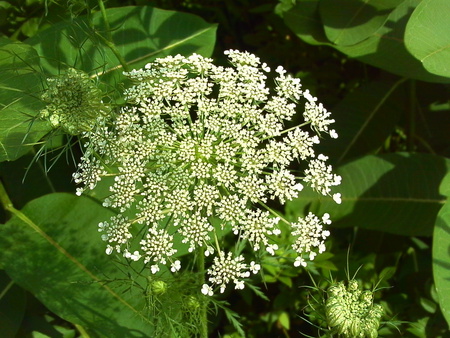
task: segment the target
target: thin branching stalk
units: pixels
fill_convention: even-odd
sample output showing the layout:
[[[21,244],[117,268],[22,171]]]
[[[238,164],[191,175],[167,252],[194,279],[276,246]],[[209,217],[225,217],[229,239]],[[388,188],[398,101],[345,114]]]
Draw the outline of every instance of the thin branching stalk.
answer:
[[[208,336],[208,325],[207,310],[208,304],[207,297],[203,297],[206,299],[201,303],[200,316],[201,314],[201,320],[200,337],[205,338],[209,337]],[[199,247],[199,254],[197,260],[197,265],[199,273],[200,279],[200,285],[203,285],[205,282],[205,272],[206,274],[205,265],[205,253],[204,255],[205,250],[203,247]]]

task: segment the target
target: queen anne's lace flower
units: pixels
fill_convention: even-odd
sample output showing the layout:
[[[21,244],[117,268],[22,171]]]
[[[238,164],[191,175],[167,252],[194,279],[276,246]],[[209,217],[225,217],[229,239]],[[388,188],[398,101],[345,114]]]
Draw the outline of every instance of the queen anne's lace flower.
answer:
[[[250,273],[248,265],[242,262],[244,261],[244,257],[241,255],[234,258],[230,251],[226,256],[224,252],[219,252],[217,256],[214,259],[212,267],[208,269],[209,279],[210,282],[220,287],[220,292],[223,293],[226,287],[229,282],[233,282],[235,285],[235,289],[243,289],[244,287],[243,279],[249,277]]]
[[[127,243],[130,238],[132,238],[132,235],[129,230],[130,224],[129,219],[119,214],[118,216],[113,216],[109,222],[103,222],[99,223],[98,227],[98,231],[103,233],[101,236],[102,240],[108,243],[106,251],[107,254],[111,254],[114,250],[120,253],[122,245]]]
[[[135,84],[124,92],[129,105],[121,109],[114,118],[105,117],[83,133],[86,143],[84,156],[74,177],[77,183],[84,183],[84,188],[78,188],[78,194],[87,189],[92,189],[103,176],[113,176],[108,195],[103,204],[119,211],[119,216],[99,225],[108,244],[108,253],[115,251],[132,260],[143,259],[155,274],[161,266],[170,264],[171,271],[176,272],[182,267],[176,257],[178,245],[185,242],[190,252],[202,250],[205,255],[213,255],[208,281],[202,288],[203,294],[212,295],[216,285],[222,293],[228,283],[234,283],[237,289],[243,288],[245,279],[262,268],[254,262],[246,264],[242,255],[235,257],[221,248],[218,239],[230,232],[237,237],[236,242],[248,240],[253,250],[264,250],[273,256],[278,249],[277,238],[281,232],[280,228],[292,228],[293,248],[298,255],[294,265],[306,265],[305,256],[312,260],[316,254],[325,250],[324,241],[329,234],[321,225],[330,223],[326,215],[322,220],[311,214],[292,225],[263,204],[270,198],[279,200],[282,204],[297,197],[305,185],[309,185],[315,190],[340,202],[341,194],[332,193],[333,188],[340,183],[340,179],[326,163],[327,157],[321,154],[317,158],[313,148],[319,141],[318,133],[327,133],[336,138],[336,132],[328,127],[333,123],[329,113],[307,90],[303,90],[300,80],[288,75],[281,66],[276,69],[275,87],[272,91],[266,85],[269,67],[252,54],[232,50],[225,52],[233,67],[215,66],[210,59],[195,54],[188,57],[178,55],[157,59],[142,69],[124,73]],[[306,119],[304,125],[284,130],[284,123],[291,120],[298,110]],[[304,175],[294,172],[292,168],[295,161],[304,162]],[[133,243],[131,233],[138,238],[140,247]],[[279,222],[288,223],[283,227],[279,227]],[[304,108],[297,109],[302,100]]]
[[[323,230],[323,224],[332,224],[327,213],[324,214],[321,220],[315,215],[310,212],[305,218],[299,218],[297,222],[292,224],[293,231],[292,234],[296,241],[292,244],[292,248],[299,254],[294,263],[295,266],[306,266],[306,262],[302,256],[308,254],[310,260],[313,260],[317,254],[316,250],[320,253],[324,252],[326,248],[324,243],[325,239],[331,234],[328,230]]]

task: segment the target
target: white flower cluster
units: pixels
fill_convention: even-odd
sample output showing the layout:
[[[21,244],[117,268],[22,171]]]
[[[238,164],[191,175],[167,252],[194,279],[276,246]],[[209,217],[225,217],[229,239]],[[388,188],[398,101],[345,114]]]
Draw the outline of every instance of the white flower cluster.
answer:
[[[195,54],[187,58],[179,55],[157,59],[144,68],[125,73],[135,85],[124,91],[130,106],[122,108],[115,118],[96,125],[95,129],[85,132],[86,144],[85,152],[74,180],[85,185],[76,192],[92,189],[103,176],[114,176],[109,195],[104,201],[104,206],[118,209],[119,215],[99,225],[104,240],[108,242],[107,253],[117,252],[132,260],[142,259],[150,264],[152,273],[159,271],[159,266],[171,263],[171,271],[180,270],[180,261],[176,260],[175,237],[189,245],[189,253],[201,248],[206,256],[215,254],[211,268],[207,271],[210,283],[223,291],[230,281],[239,289],[244,287],[243,280],[261,268],[254,262],[244,264],[243,257],[225,253],[219,246],[218,233],[232,232],[240,241],[248,241],[253,250],[264,250],[273,256],[278,248],[276,237],[280,235],[279,216],[265,205],[267,198],[279,200],[282,204],[297,197],[305,183],[321,194],[331,196],[339,203],[341,195],[332,193],[332,188],[340,184],[340,177],[332,173],[332,167],[326,164],[327,157],[319,153],[317,157],[312,147],[320,142],[320,133],[327,133],[334,138],[338,135],[329,127],[333,122],[328,113],[307,90],[303,92],[300,80],[292,77],[280,66],[276,70],[274,94],[266,85],[267,74],[271,69],[250,53],[231,50],[225,52],[233,67],[215,66],[210,59]],[[313,260],[316,253],[325,251],[324,241],[330,232],[322,230],[322,224],[316,216],[310,215],[291,225],[296,240],[292,247],[298,255],[295,265],[307,265],[302,257],[307,254]],[[305,124],[285,130],[285,122],[291,120],[301,100],[305,100],[303,113]],[[291,165],[296,161],[300,161],[306,168],[303,175],[295,176]],[[212,294],[213,287],[205,284],[201,291],[206,294]],[[323,223],[330,224],[328,216],[323,216]],[[140,239],[133,241],[134,234],[139,234]],[[213,225],[213,219],[218,220],[219,227]],[[309,130],[301,129],[310,124]]]

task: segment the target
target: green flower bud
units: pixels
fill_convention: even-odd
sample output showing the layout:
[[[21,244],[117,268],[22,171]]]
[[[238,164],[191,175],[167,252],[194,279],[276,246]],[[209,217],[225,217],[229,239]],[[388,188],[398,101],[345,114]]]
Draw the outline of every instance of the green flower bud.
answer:
[[[360,291],[358,282],[355,280],[350,280],[346,288],[343,282],[337,284],[333,284],[327,291],[329,296],[325,304],[325,309],[328,326],[332,328],[339,334],[352,337],[377,337],[381,318],[384,312],[382,307],[379,304],[373,305],[373,292],[368,290],[364,291]]]
[[[352,280],[348,281],[348,291],[352,292],[353,291],[357,291],[359,287],[359,285],[357,281],[355,280]]]
[[[155,281],[151,283],[151,291],[153,295],[160,295],[164,294],[167,290],[167,283],[166,283],[163,281]]]
[[[360,298],[361,302],[369,304],[372,304],[373,298],[373,293],[367,290],[363,292],[362,292],[360,296]]]
[[[91,130],[96,123],[97,119],[108,114],[109,109],[102,101],[102,95],[92,79],[84,72],[70,68],[66,73],[52,78],[48,79],[48,87],[41,98],[48,105],[40,113],[40,117],[49,121],[53,128],[61,128],[66,132],[70,134],[75,135]]]
[[[360,335],[361,329],[361,324],[360,322],[356,320],[351,320],[349,324],[349,331],[350,335],[356,337]]]
[[[193,309],[194,310],[199,308],[200,307],[200,303],[197,298],[193,296],[189,296],[187,299],[186,303],[186,307],[189,309]]]
[[[366,336],[369,338],[374,338],[378,337],[378,327],[374,328],[368,328],[365,332]]]

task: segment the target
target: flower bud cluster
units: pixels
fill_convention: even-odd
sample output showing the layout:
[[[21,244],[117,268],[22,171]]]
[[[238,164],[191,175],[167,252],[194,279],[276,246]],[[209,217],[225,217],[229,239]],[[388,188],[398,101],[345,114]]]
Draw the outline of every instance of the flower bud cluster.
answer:
[[[155,274],[161,265],[170,264],[173,273],[181,268],[180,261],[176,259],[179,245],[188,245],[188,252],[200,251],[212,256],[212,266],[207,271],[209,284],[204,284],[202,292],[211,295],[215,286],[223,293],[227,284],[233,282],[238,290],[244,288],[244,279],[261,268],[255,262],[245,263],[242,255],[235,256],[220,246],[220,237],[225,233],[233,233],[237,242],[246,241],[254,251],[262,250],[273,256],[278,249],[277,238],[281,235],[280,222],[286,222],[296,240],[292,247],[299,257],[294,265],[306,266],[303,256],[313,259],[316,254],[325,251],[324,239],[330,234],[321,225],[331,223],[328,215],[321,218],[311,215],[292,224],[283,219],[265,205],[268,198],[279,200],[282,204],[297,197],[305,183],[321,194],[332,197],[339,204],[341,196],[331,191],[341,180],[326,163],[327,157],[314,151],[313,147],[320,142],[321,133],[336,138],[337,134],[330,126],[334,121],[323,107],[307,90],[303,90],[300,80],[292,77],[281,67],[276,68],[274,91],[265,85],[270,68],[251,53],[230,50],[226,52],[232,67],[215,66],[211,60],[196,54],[186,57],[179,55],[157,59],[142,69],[125,73],[135,84],[124,91],[128,104],[113,118],[106,118],[84,133],[85,152],[74,179],[83,185],[76,193],[92,188],[106,175],[114,178],[109,188],[110,194],[103,202],[103,206],[116,209],[121,217],[116,216],[101,223],[99,230],[107,244],[107,253],[116,252],[131,260],[144,260]],[[287,129],[285,125],[299,110],[300,105],[305,121],[302,125]],[[306,168],[303,174],[292,170],[293,164],[298,161]]]
[[[49,121],[53,128],[61,128],[70,135],[77,135],[83,132],[91,130],[96,123],[97,119],[106,116],[110,110],[102,101],[102,95],[95,83],[86,73],[72,68],[69,68],[65,73],[53,78],[48,79],[48,87],[41,98],[47,104],[45,109],[41,110],[40,117]]]
[[[362,292],[356,280],[349,280],[347,286],[342,282],[336,283],[329,287],[328,291],[328,298],[326,302],[326,313],[328,325],[338,333],[348,337],[363,337],[374,338],[378,336],[378,329],[380,325],[381,318],[384,312],[382,306],[378,304],[373,304],[373,292],[367,290]]]

